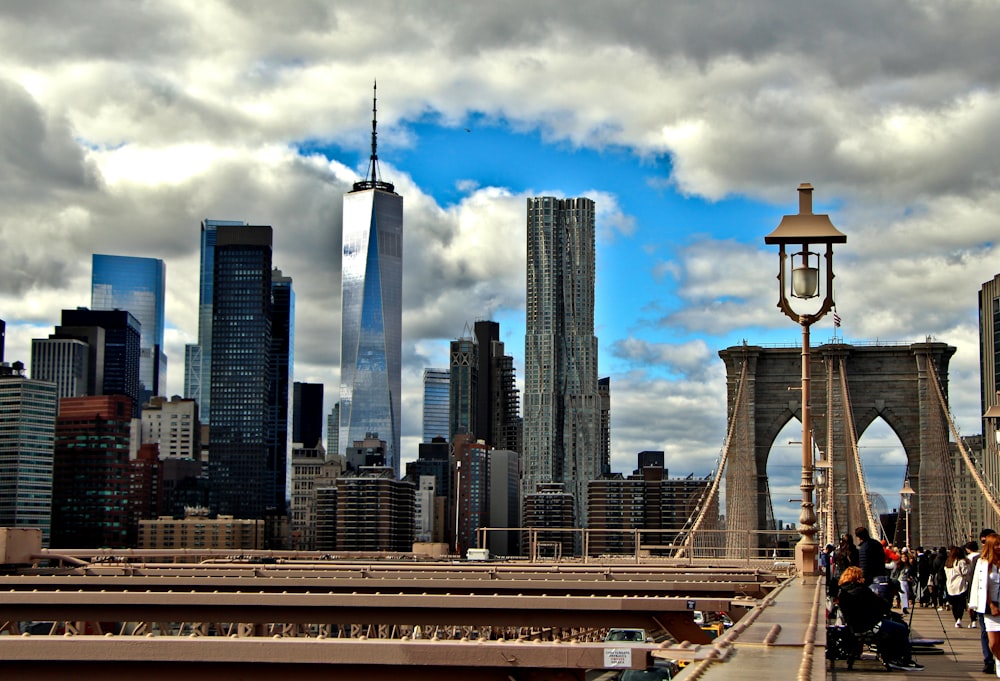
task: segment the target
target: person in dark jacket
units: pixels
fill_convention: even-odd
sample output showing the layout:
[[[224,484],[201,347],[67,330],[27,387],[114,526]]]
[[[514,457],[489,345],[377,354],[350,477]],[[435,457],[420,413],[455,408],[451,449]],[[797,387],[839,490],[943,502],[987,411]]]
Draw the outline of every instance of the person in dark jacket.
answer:
[[[839,588],[839,580],[846,568],[859,565],[858,551],[852,539],[850,534],[844,534],[840,540],[839,546],[834,553],[831,560],[832,568],[832,573],[828,582],[829,587],[828,591],[830,598],[836,598]]]
[[[932,555],[931,564],[931,584],[933,584],[931,598],[931,606],[936,607],[940,610],[944,610],[947,605],[946,579],[944,570],[948,555],[947,547],[939,547],[937,551]]]
[[[890,668],[917,671],[924,667],[913,660],[909,640],[909,630],[906,624],[893,619],[889,603],[875,594],[865,583],[862,568],[851,566],[841,575],[838,605],[843,618],[849,629],[857,636],[872,635],[884,664]]]
[[[929,584],[931,573],[931,566],[930,553],[921,546],[917,550],[917,560],[916,564],[918,587],[918,594],[920,605],[925,608],[930,605],[931,595]]]
[[[874,581],[875,577],[886,575],[885,562],[885,552],[880,542],[871,537],[867,528],[861,526],[855,529],[855,535],[859,540],[858,550],[859,556],[859,565],[863,573],[865,584],[870,586]]]

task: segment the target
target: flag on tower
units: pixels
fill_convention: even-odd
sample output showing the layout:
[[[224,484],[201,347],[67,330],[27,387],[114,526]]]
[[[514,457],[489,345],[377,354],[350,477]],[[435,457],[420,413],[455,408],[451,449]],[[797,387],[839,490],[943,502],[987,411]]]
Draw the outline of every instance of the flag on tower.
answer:
[[[838,329],[841,325],[841,319],[836,309],[834,309],[833,315],[834,327]]]

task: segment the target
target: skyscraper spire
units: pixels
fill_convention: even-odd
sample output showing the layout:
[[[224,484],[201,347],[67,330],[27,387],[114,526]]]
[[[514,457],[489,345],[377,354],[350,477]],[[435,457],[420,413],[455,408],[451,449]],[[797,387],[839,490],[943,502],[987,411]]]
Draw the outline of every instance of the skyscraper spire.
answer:
[[[365,179],[354,183],[353,187],[354,191],[369,189],[380,189],[385,191],[394,192],[394,186],[390,183],[381,181],[378,166],[377,143],[377,81],[373,81],[373,110],[371,141],[371,151],[368,169]]]

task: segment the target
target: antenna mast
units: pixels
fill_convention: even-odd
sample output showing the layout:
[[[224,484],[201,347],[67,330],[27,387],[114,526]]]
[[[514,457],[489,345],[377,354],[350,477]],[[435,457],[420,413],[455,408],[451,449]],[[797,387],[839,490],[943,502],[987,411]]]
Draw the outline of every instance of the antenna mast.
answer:
[[[378,189],[390,192],[394,192],[394,185],[390,183],[381,181],[378,166],[377,143],[377,81],[373,81],[373,101],[372,116],[371,149],[368,171],[365,179],[354,183],[353,190],[358,191],[368,189]]]

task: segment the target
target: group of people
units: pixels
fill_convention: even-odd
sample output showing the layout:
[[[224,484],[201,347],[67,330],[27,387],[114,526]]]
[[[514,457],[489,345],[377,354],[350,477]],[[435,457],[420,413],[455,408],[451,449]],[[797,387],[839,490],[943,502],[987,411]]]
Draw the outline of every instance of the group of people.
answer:
[[[872,635],[885,663],[892,668],[918,670],[923,668],[911,658],[908,627],[901,616],[891,609],[897,605],[905,616],[912,607],[950,608],[956,627],[963,627],[963,617],[968,613],[970,628],[980,627],[985,673],[993,673],[1000,677],[1000,668],[994,662],[1000,651],[1000,537],[992,529],[983,529],[979,542],[972,541],[965,545],[926,550],[919,546],[914,553],[905,547],[898,550],[886,542],[873,539],[865,527],[855,529],[856,545],[850,534],[842,536],[838,547],[828,544],[820,557],[820,565],[826,572],[829,594],[850,629],[860,635]]]

